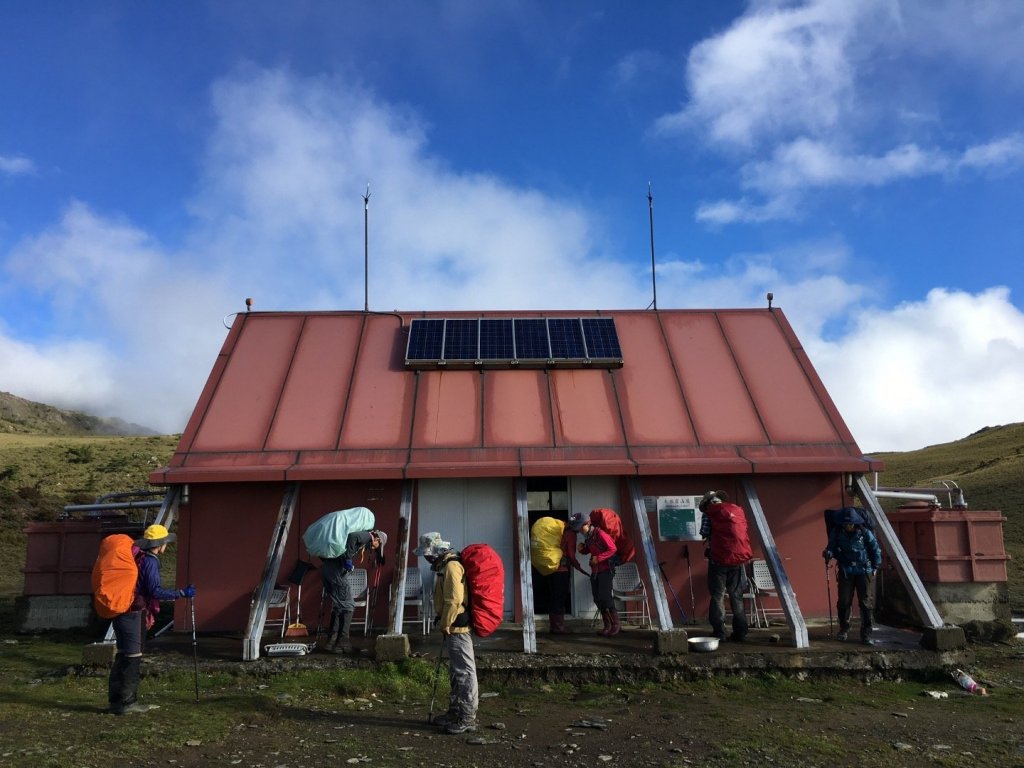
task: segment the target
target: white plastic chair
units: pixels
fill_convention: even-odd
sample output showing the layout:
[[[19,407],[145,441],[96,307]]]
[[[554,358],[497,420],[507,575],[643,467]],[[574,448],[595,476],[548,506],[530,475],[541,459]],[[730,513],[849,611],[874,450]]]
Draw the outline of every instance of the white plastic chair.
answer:
[[[757,606],[766,627],[770,625],[769,615],[785,619],[785,613],[782,607],[778,592],[766,560],[760,559],[752,561],[752,580],[757,597]],[[777,607],[766,607],[765,598],[770,598],[776,601]]]
[[[632,621],[651,629],[652,624],[646,588],[640,576],[638,568],[635,562],[628,562],[618,565],[615,569],[612,588],[614,600],[622,604],[622,608],[619,612],[622,621]]]
[[[422,634],[426,635],[430,633],[432,622],[431,598],[424,589],[420,570],[416,567],[409,567],[406,572],[405,579],[405,588],[403,618],[403,625],[410,623],[421,623]],[[415,608],[415,615],[410,615],[409,608]],[[393,597],[391,589],[388,597]]]
[[[366,569],[354,568],[346,577],[350,586],[354,603],[352,627],[362,623],[364,636],[369,633],[371,623],[368,608],[368,577]],[[362,616],[357,618],[357,616],[362,608]]]

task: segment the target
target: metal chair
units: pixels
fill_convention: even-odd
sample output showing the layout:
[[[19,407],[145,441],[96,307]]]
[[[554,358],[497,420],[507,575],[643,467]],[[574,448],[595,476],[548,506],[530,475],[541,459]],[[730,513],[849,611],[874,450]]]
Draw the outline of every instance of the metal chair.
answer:
[[[754,583],[752,574],[745,564],[743,567],[746,584],[745,590],[742,596],[743,602],[749,601],[749,607],[747,610],[747,616],[748,624],[757,627],[761,627],[762,620],[759,609],[758,596],[758,591]]]
[[[353,627],[362,623],[364,636],[370,633],[371,622],[368,605],[368,575],[366,569],[360,568],[355,568],[346,577],[350,586],[354,603],[352,622]],[[362,608],[361,619],[356,617]]]
[[[612,590],[614,601],[622,604],[622,608],[619,612],[622,621],[632,621],[648,628],[652,628],[652,623],[646,587],[640,576],[638,567],[635,562],[627,562],[617,566],[614,573]]]
[[[766,560],[759,559],[752,561],[752,580],[757,597],[757,607],[766,627],[770,625],[769,615],[785,619],[785,615],[778,592]],[[776,601],[777,607],[766,607],[765,598],[770,598]]]
[[[420,623],[424,636],[430,633],[432,622],[431,596],[425,591],[420,570],[416,567],[409,567],[406,572],[405,579],[405,588],[403,618],[403,625],[410,623]],[[410,616],[408,612],[409,608],[415,608],[415,615]],[[389,590],[389,597],[393,597],[392,590]]]

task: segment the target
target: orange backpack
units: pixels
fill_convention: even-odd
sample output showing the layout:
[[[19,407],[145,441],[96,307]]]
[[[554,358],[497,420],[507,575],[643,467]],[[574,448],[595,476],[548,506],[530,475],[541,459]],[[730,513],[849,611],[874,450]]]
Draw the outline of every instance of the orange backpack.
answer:
[[[91,580],[96,613],[102,618],[111,619],[130,610],[135,595],[136,584],[138,579],[138,568],[132,550],[134,540],[126,534],[113,534],[103,539],[100,544],[99,553],[93,567]]]

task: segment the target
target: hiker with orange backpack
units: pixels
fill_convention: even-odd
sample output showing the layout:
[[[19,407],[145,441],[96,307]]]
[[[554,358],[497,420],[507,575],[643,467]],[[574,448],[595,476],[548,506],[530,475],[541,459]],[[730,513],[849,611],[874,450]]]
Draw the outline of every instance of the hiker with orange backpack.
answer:
[[[724,597],[728,595],[732,617],[732,633],[728,640],[744,642],[748,632],[748,624],[744,610],[743,597],[748,585],[745,564],[751,560],[753,555],[748,536],[746,517],[742,508],[728,501],[728,495],[723,491],[706,492],[697,506],[703,515],[699,533],[705,544],[705,553],[708,558],[708,585],[710,594],[709,621],[714,637],[725,640],[724,621]]]
[[[440,532],[428,532],[419,536],[419,545],[413,553],[426,559],[434,573],[433,605],[438,613],[437,624],[442,634],[442,648],[446,645],[448,650],[450,691],[449,706],[446,712],[433,719],[433,723],[442,727],[444,732],[452,735],[475,731],[479,700],[478,685],[470,617],[468,610],[469,598],[466,582],[466,571],[451,543],[442,539]]]
[[[108,679],[108,712],[117,715],[130,714],[149,710],[137,703],[141,663],[146,632],[153,626],[160,609],[160,602],[195,597],[195,586],[189,585],[182,589],[168,590],[161,586],[159,557],[177,537],[162,525],[154,524],[149,526],[130,549],[137,568],[137,577],[133,588],[134,594],[128,610],[115,616],[112,621],[117,651]],[[93,572],[94,585],[98,583],[105,563],[98,559]]]
[[[584,536],[584,541],[578,545],[579,554],[589,554],[590,574],[593,600],[602,617],[604,626],[599,634],[610,637],[618,634],[621,630],[613,596],[613,581],[614,571],[613,560],[617,552],[615,542],[609,533],[596,526],[588,513],[576,512],[569,516],[568,527]]]

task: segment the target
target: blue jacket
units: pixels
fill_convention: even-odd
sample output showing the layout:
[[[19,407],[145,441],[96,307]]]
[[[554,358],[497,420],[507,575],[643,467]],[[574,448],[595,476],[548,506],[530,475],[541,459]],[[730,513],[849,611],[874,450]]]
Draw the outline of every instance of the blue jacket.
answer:
[[[861,526],[856,526],[852,532],[847,532],[843,526],[836,526],[830,535],[827,549],[837,561],[844,575],[848,577],[871,574],[881,566],[881,550],[873,532]]]

